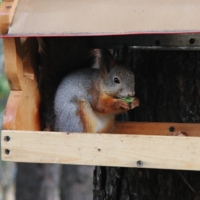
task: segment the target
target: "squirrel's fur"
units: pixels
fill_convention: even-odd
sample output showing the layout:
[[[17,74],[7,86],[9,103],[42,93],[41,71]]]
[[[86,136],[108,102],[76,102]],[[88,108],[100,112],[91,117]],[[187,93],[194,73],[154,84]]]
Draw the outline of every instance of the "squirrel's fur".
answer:
[[[99,52],[89,48],[90,45],[86,38],[42,38],[40,41],[40,55],[41,59],[40,72],[40,89],[42,104],[43,119],[44,119],[46,126],[55,131],[78,132],[110,132],[113,130],[114,122],[114,116],[117,114],[128,111],[130,109],[130,105],[121,99],[124,97],[133,97],[135,93],[134,90],[135,83],[133,74],[127,65],[126,58],[127,49],[125,47],[124,59],[118,61],[114,60],[111,54],[108,50],[104,49]],[[131,109],[139,105],[139,101],[135,97],[131,104]],[[95,63],[99,66],[98,69],[91,68]]]

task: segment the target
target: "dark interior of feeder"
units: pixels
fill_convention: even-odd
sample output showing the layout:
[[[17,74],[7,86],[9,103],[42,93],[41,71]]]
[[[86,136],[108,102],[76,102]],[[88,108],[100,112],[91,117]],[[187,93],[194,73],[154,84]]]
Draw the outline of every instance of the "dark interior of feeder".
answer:
[[[136,85],[136,95],[140,100],[140,106],[137,108],[129,112],[129,117],[130,121],[171,122],[200,122],[200,112],[200,72],[199,51],[183,51],[177,50],[172,51],[164,50],[160,51],[156,50],[133,50],[133,60],[132,67],[135,73]]]
[[[199,35],[190,35],[185,34],[181,35],[146,35],[124,36],[116,36],[92,37],[88,39],[93,48],[109,48],[116,58],[118,55],[124,44],[129,45],[130,57],[130,65],[135,75],[135,84],[136,96],[140,101],[140,106],[126,113],[116,117],[116,120],[124,121],[153,122],[200,122],[200,72]]]

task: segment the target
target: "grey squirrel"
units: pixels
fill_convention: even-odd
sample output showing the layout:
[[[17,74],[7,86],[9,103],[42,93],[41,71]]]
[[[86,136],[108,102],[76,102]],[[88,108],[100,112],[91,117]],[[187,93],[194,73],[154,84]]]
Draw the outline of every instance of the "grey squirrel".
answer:
[[[40,44],[40,56],[41,60],[40,69],[40,89],[42,105],[43,119],[45,122],[45,126],[50,128],[52,131],[75,132],[101,133],[112,132],[114,127],[114,121],[115,115],[125,112],[138,106],[140,101],[135,97],[135,90],[134,92],[135,82],[134,75],[128,66],[127,58],[128,52],[127,48],[123,48],[123,58],[119,61],[114,59],[110,51],[106,49],[102,49],[98,51],[90,48],[90,42],[85,38],[41,38],[39,42]],[[133,97],[129,103],[121,98]],[[95,64],[99,68],[92,68]]]

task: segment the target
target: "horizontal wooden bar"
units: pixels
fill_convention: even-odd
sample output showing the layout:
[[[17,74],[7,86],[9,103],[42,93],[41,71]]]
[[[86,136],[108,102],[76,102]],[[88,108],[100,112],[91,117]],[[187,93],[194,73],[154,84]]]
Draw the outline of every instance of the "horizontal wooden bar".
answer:
[[[163,135],[165,136],[172,135],[179,132],[184,132],[188,135],[186,136],[194,136],[199,137],[200,135],[200,124],[194,123],[170,123],[150,122],[117,122],[116,124],[116,128],[115,133],[133,134],[142,135]]]
[[[112,166],[127,167],[155,168],[166,169],[193,170],[200,170],[200,137],[183,137],[161,136],[128,135],[122,134],[90,134],[54,132],[13,131],[11,130],[4,130],[1,135],[2,155],[2,159],[5,161],[26,162],[43,163],[77,164],[84,165]]]
[[[121,35],[113,37],[114,36],[93,36],[92,39],[92,47],[95,48],[110,48],[108,49],[117,48],[123,48],[123,45],[126,44],[129,46],[129,49],[143,49],[164,50],[199,50],[200,48],[200,34],[196,34],[192,33],[193,34],[151,34],[133,35],[121,36]]]

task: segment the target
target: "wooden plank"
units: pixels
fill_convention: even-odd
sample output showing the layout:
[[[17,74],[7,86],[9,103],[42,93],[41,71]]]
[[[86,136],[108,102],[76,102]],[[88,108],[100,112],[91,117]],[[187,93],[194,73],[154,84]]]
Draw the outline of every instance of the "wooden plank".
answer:
[[[3,35],[7,34],[8,30],[9,27],[12,21],[16,7],[18,3],[18,0],[6,0],[2,1],[2,2],[0,6],[0,33]]]
[[[18,109],[20,100],[22,95],[22,91],[11,91],[8,98],[7,105],[4,112],[3,123],[3,129],[10,130],[8,129],[15,130],[16,128],[16,124],[19,124],[19,120],[18,123],[17,122],[16,116],[17,116]]]
[[[187,1],[179,0],[161,0],[163,1],[155,0],[104,0],[98,1],[84,0],[86,1],[78,0],[62,0],[56,1],[50,0],[20,0],[14,18],[13,22],[9,30],[9,35],[26,35],[30,36],[43,35],[58,35],[72,36],[89,35],[122,35],[156,33],[200,33],[200,1],[198,0]]]
[[[194,136],[199,137],[200,135],[200,124],[194,123],[167,123],[149,122],[117,122],[116,124],[115,133],[135,134],[140,135],[163,135],[165,136],[172,135],[179,132],[184,132],[188,135],[186,136]]]
[[[6,76],[11,90],[22,90],[23,80],[23,51],[21,42],[20,38],[3,38],[4,49],[5,71]]]
[[[192,137],[153,136],[130,135],[112,134],[84,134],[53,132],[14,131],[8,130],[4,130],[1,135],[2,155],[2,159],[6,161],[25,162],[48,163],[73,164],[89,165],[108,166],[131,167],[153,168],[189,170],[200,170],[200,138]]]
[[[134,35],[120,36],[114,36],[116,37],[110,36],[92,36],[93,42],[92,48],[106,48],[110,49],[115,48],[123,48],[123,45],[126,44],[132,49],[147,49],[168,50],[200,50],[200,34],[191,33],[189,34],[144,34]]]

